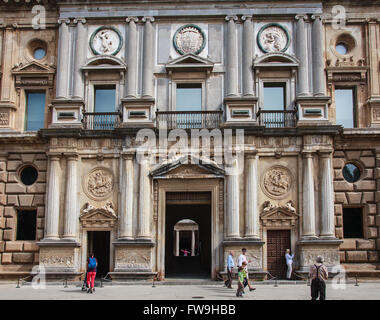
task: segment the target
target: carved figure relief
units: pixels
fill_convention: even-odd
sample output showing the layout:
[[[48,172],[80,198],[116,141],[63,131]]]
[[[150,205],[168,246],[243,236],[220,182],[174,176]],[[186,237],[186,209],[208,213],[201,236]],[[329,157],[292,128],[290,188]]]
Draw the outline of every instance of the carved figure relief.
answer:
[[[296,211],[296,209],[292,200],[288,200],[284,205],[275,206],[269,201],[265,201],[263,204],[263,208],[260,217],[263,226],[288,227],[294,227],[299,216]]]
[[[45,266],[64,266],[69,267],[73,266],[74,262],[74,260],[73,256],[56,256],[52,255],[54,256],[41,257],[40,259],[40,263]]]
[[[146,250],[144,251],[140,250],[136,251],[129,250],[127,251],[121,251],[117,252],[116,261],[117,267],[119,268],[136,269],[150,269],[150,261],[151,263],[150,251]]]
[[[89,173],[85,179],[84,189],[87,195],[91,198],[95,200],[100,200],[105,198],[112,192],[113,188],[114,180],[113,175],[108,169],[104,168],[95,168]]]
[[[291,188],[292,184],[292,178],[291,173],[286,167],[280,166],[275,166],[270,168],[264,173],[262,177],[261,182],[262,189],[266,195],[272,198],[282,198],[286,196],[289,192]]]
[[[117,215],[115,211],[115,207],[112,201],[108,201],[105,205],[99,208],[95,208],[94,206],[87,202],[83,207],[81,211],[80,220],[82,222],[82,226],[85,227],[89,226],[94,227],[113,227],[117,218]]]
[[[178,53],[182,55],[190,53],[193,54],[198,54],[204,49],[205,45],[205,36],[202,30],[198,26],[194,25],[185,25],[177,30],[173,38],[173,43],[175,48]]]
[[[273,22],[272,24],[268,24],[262,27],[258,34],[257,39],[258,44],[260,48],[264,53],[277,52],[284,52],[288,49],[290,40],[287,30],[282,26]]]
[[[122,38],[119,31],[116,28],[108,26],[103,26],[94,31],[91,37],[90,42],[90,46],[94,54],[99,55],[99,54],[108,55],[116,55],[120,50],[122,46]]]

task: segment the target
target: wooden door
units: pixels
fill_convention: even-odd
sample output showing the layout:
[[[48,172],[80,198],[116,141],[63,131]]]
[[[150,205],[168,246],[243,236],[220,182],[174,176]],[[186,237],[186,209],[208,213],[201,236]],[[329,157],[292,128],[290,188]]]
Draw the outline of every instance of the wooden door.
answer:
[[[285,279],[286,275],[287,265],[286,267],[285,253],[286,249],[290,249],[290,230],[267,230],[267,269],[270,274],[275,277],[279,279]]]

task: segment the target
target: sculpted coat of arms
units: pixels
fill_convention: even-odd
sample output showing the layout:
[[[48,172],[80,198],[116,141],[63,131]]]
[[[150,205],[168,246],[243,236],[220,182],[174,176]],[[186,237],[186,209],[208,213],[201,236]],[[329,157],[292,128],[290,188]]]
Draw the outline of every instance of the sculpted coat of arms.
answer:
[[[292,182],[292,177],[290,171],[285,167],[279,166],[275,166],[268,169],[263,175],[261,181],[262,188],[265,194],[272,198],[281,198],[286,196],[289,192],[291,188]]]
[[[99,28],[95,30],[91,37],[90,42],[90,46],[94,54],[99,55],[99,54],[104,55],[116,55],[120,51],[122,44],[122,40],[121,36],[119,32],[116,28],[104,26]]]
[[[264,53],[279,52],[284,52],[288,49],[289,45],[289,37],[287,32],[285,28],[278,24],[268,24],[261,28],[258,34],[257,39],[258,44],[260,48]]]
[[[194,25],[187,25],[178,29],[175,34],[173,40],[174,46],[177,52],[182,55],[190,53],[193,54],[198,54],[204,49],[205,43],[205,36],[202,30],[198,26]]]
[[[91,171],[87,176],[85,180],[85,188],[86,193],[89,197],[93,199],[98,200],[102,199],[106,197],[112,192],[113,188],[113,174],[108,170],[104,168],[96,168]]]

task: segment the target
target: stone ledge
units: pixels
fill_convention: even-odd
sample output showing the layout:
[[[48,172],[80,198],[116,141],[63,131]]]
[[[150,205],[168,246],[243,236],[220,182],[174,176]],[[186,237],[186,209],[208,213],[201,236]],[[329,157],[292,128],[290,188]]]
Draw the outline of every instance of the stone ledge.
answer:
[[[82,244],[76,241],[71,241],[64,239],[66,240],[42,240],[36,243],[39,247],[69,247],[73,246],[76,247],[80,247],[81,245]]]
[[[147,272],[121,272],[113,271],[115,272],[110,272],[108,273],[112,279],[113,280],[119,280],[138,279],[152,279],[156,277],[158,273],[156,272]]]
[[[149,240],[138,239],[136,240],[118,240],[111,242],[116,246],[124,246],[122,245],[131,246],[139,246],[143,245],[153,247],[155,246],[155,242],[154,241],[149,239]]]
[[[223,240],[223,245],[250,245],[254,244],[263,245],[265,242],[260,239],[254,239],[236,238],[233,238],[229,239]]]
[[[299,240],[298,239],[297,244],[302,245],[307,245],[312,244],[310,245],[317,244],[336,245],[340,245],[344,241],[336,238],[331,239],[325,238],[327,239],[323,239],[317,238],[319,239],[305,239]]]

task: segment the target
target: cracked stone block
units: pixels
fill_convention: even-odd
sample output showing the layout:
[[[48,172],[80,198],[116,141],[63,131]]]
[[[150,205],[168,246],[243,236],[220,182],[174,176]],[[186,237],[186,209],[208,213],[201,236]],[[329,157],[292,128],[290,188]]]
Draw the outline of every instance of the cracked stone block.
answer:
[[[1,259],[2,264],[11,264],[12,262],[12,253],[2,253],[2,261]]]
[[[360,204],[361,202],[362,193],[360,192],[347,192],[346,195],[347,195],[348,203],[351,204]]]
[[[44,183],[36,183],[32,185],[27,187],[27,192],[30,193],[45,193],[46,188],[46,184]]]
[[[345,193],[335,193],[335,201],[336,203],[340,203],[347,204],[348,203]]]
[[[342,169],[344,167],[345,163],[344,159],[338,158],[334,158],[333,161],[333,168],[336,169]]]
[[[19,206],[18,197],[17,195],[8,195],[7,200],[7,204],[10,205]]]
[[[360,157],[361,151],[347,151],[346,154],[347,159],[350,160],[358,160]]]
[[[16,264],[28,264],[33,262],[34,258],[34,254],[32,253],[13,253],[13,262]]]
[[[361,157],[360,160],[365,166],[366,168],[370,167],[369,168],[375,167],[375,158],[373,157]]]
[[[376,245],[375,240],[358,239],[356,240],[357,248],[358,249],[362,249],[366,250],[371,249],[375,249],[376,247]]]
[[[353,184],[346,181],[334,181],[334,190],[337,191],[352,191],[353,189]]]
[[[32,206],[33,201],[34,197],[34,195],[19,195],[19,202],[20,206],[23,206],[28,207]]]
[[[7,183],[6,188],[6,193],[11,194],[26,193],[26,186],[23,185],[18,183]]]
[[[340,250],[355,250],[356,248],[356,239],[344,239],[342,244],[340,244]]]
[[[346,252],[347,262],[367,262],[368,258],[367,257],[367,251],[348,251]]]
[[[7,164],[7,171],[16,171],[21,164],[22,166],[22,162],[20,161],[8,161]]]
[[[369,227],[367,233],[367,235],[368,239],[372,239],[377,238],[378,234],[378,232],[377,227]]]
[[[339,252],[340,258],[340,262],[345,262],[345,252]]]
[[[362,180],[360,181],[359,181],[354,184],[357,188],[357,189],[364,190],[376,190],[376,181],[370,181]]]
[[[9,252],[13,252],[22,251],[23,247],[23,242],[13,241],[8,241],[6,242],[5,251]]]

